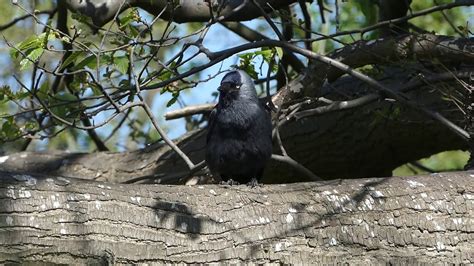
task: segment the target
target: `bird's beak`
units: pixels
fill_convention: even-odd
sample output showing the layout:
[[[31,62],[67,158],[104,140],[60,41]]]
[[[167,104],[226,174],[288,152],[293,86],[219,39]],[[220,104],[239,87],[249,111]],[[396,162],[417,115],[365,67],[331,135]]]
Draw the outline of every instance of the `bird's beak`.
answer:
[[[224,83],[225,84],[221,84],[218,88],[217,90],[220,92],[229,91],[230,87],[229,85]]]

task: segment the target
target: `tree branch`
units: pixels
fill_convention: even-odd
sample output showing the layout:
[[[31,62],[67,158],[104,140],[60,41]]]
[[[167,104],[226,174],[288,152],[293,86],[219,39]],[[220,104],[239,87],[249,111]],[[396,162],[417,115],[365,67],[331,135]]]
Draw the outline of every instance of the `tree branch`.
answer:
[[[221,24],[233,32],[234,32],[243,38],[251,42],[256,41],[265,40],[270,39],[264,35],[257,31],[253,30],[241,23],[235,22],[225,22]],[[285,56],[287,56],[288,63],[292,66],[294,70],[301,73],[305,68],[304,64],[290,51],[284,48]]]
[[[258,7],[248,0],[238,0],[220,1],[216,0],[206,1],[179,1],[178,6],[172,1],[161,0],[153,1],[133,0],[111,1],[104,0],[88,1],[62,0],[67,2],[69,8],[75,12],[79,12],[92,18],[94,24],[99,27],[111,20],[116,12],[121,10],[121,5],[124,1],[123,9],[133,6],[142,8],[152,14],[158,15],[163,9],[162,19],[169,20],[180,23],[187,22],[207,22],[214,18],[211,11],[219,9],[219,20],[226,21],[244,21],[253,19],[259,17],[261,13]],[[268,13],[273,12],[272,8],[277,9],[284,7],[296,2],[296,0],[274,0],[270,1],[266,0],[257,0],[257,3]]]
[[[0,25],[0,31],[1,31],[5,30],[14,25],[20,21],[21,21],[29,18],[33,16],[31,14],[27,14],[27,15],[22,16],[15,19],[3,25]],[[56,13],[57,9],[51,9],[53,10],[49,10],[39,11],[35,12],[35,15],[49,14],[47,15],[52,16]]]
[[[167,112],[164,116],[166,120],[169,120],[176,119],[188,116],[199,114],[209,113],[214,108],[216,104],[214,103],[210,103],[212,104],[204,104],[188,106],[178,110],[172,111]]]
[[[328,261],[359,264],[429,264],[444,263],[467,264],[474,263],[472,252],[474,237],[472,233],[472,212],[474,188],[470,173],[448,173],[425,176],[342,180],[284,185],[266,185],[252,189],[246,186],[159,186],[114,184],[86,181],[57,176],[22,175],[0,172],[0,263],[29,263],[92,264],[115,263],[121,264],[158,263],[243,263],[320,264]]]

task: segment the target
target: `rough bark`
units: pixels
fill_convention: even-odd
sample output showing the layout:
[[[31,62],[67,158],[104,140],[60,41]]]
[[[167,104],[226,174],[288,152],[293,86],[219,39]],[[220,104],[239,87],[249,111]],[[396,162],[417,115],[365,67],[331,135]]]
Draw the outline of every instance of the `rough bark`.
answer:
[[[438,61],[437,65],[443,64],[461,69],[460,65],[470,66],[474,65],[474,40],[467,38],[454,38],[454,37],[430,34],[406,35],[390,38],[383,38],[367,42],[357,42],[334,51],[328,56],[354,68],[357,68],[370,65],[375,65],[383,68],[384,65],[397,64],[405,64],[407,68],[416,61],[424,62],[425,66],[419,68],[419,74],[424,73],[429,73],[434,74],[440,71],[430,72],[436,67],[433,62]],[[331,82],[346,74],[333,66],[320,62],[314,62],[308,66],[308,74],[302,82],[305,88],[303,94],[312,96],[321,94],[319,89],[326,79]],[[407,80],[406,75],[405,79],[401,78],[397,83],[403,83],[403,80]]]
[[[76,264],[91,263],[235,263],[244,262],[263,263],[318,264],[332,262],[409,264],[424,263],[474,263],[474,216],[474,175],[469,172],[435,174],[429,176],[380,178],[272,185],[260,187],[207,185],[201,186],[121,185],[51,176],[21,175],[1,172],[0,180],[0,263],[17,263],[36,262]]]
[[[180,1],[158,0],[153,1],[145,0],[134,0],[116,1],[98,0],[92,1],[70,0],[60,0],[66,2],[68,6],[72,11],[81,13],[92,18],[94,25],[101,26],[108,22],[118,13],[132,6],[142,8],[154,15],[160,15],[160,18],[181,23],[184,22],[206,22],[217,18],[221,21],[244,21],[253,19],[262,15],[260,10],[252,1],[232,0],[223,1],[215,0],[208,1],[204,0],[190,0]],[[271,1],[257,0],[256,2],[267,12],[271,12],[296,2],[295,0],[275,0]]]

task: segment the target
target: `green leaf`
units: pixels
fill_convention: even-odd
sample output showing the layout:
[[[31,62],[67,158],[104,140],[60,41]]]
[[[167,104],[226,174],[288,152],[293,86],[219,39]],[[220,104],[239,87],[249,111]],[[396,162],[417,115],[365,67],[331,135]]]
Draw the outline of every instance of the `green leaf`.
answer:
[[[43,82],[45,83],[42,83],[38,91],[37,95],[41,100],[47,99],[49,90],[50,90],[50,87],[48,82]]]
[[[135,37],[139,35],[139,30],[131,23],[133,22],[137,22],[141,20],[139,13],[137,8],[132,8],[127,14],[119,19],[119,26],[120,30],[124,31],[128,28],[127,34],[132,36],[130,37]]]
[[[128,90],[131,85],[130,82],[130,80],[126,79],[122,79],[119,83],[119,84],[120,89]]]
[[[158,77],[159,80],[161,81],[165,81],[171,78],[173,73],[170,71],[166,69],[163,69],[161,73]]]
[[[177,100],[177,97],[173,97],[173,98],[169,100],[166,106],[169,107],[174,104]]]
[[[366,25],[372,25],[376,23],[377,19],[377,7],[375,1],[359,0],[355,2],[359,7],[363,14],[365,15],[366,19]]]
[[[77,100],[77,97],[72,94],[68,92],[60,91],[62,92],[57,93],[55,96],[56,99],[61,102],[73,102]]]
[[[50,34],[50,30],[37,36],[31,36],[25,40],[21,42],[14,48],[10,51],[12,57],[16,58],[20,55],[20,51],[26,54],[28,54],[37,49],[42,48],[44,49],[46,46],[48,41],[51,40],[56,39],[56,36],[54,34]]]
[[[39,127],[38,123],[37,122],[33,120],[30,120],[26,122],[24,126],[23,126],[25,130],[29,131],[33,131],[38,129]]]
[[[10,99],[10,98],[13,93],[11,91],[9,86],[7,85],[5,85],[0,87],[0,103],[8,102]]]
[[[121,56],[117,57],[114,57],[114,63],[118,71],[122,73],[122,74],[126,74],[128,72],[129,60],[127,56]]]
[[[62,70],[70,64],[74,62],[78,57],[84,53],[85,52],[79,51],[75,51],[77,52],[72,52],[61,65],[60,70]]]
[[[12,139],[19,136],[20,135],[20,131],[13,118],[14,117],[9,117],[5,119],[5,121],[2,126],[2,132],[5,136],[6,138],[11,139]]]
[[[272,60],[275,61],[275,53],[280,53],[283,57],[283,51],[274,48],[262,47],[260,51],[251,52],[237,55],[240,59],[238,68],[243,70],[247,72],[252,78],[257,79],[259,74],[255,71],[255,66],[254,59],[261,56],[264,61],[269,65]],[[278,70],[278,64],[274,63],[272,69],[272,73]]]
[[[274,53],[273,49],[270,49],[266,47],[262,47],[260,51],[255,52],[256,55],[260,55],[264,58],[262,59],[267,62],[267,63],[271,61],[272,58]]]
[[[97,57],[94,55],[89,55],[80,61],[77,65],[73,67],[73,70],[77,70],[82,69],[87,66],[88,67],[94,70],[97,65]]]
[[[121,30],[125,29],[126,26],[130,24],[130,23],[134,21],[135,14],[133,13],[136,12],[136,9],[131,9],[127,14],[119,19],[120,27]]]
[[[20,70],[24,70],[28,68],[28,67],[32,65],[32,63],[29,59],[25,58],[26,59],[22,59],[20,62]]]
[[[71,12],[71,18],[82,23],[86,24],[93,25],[93,22],[91,17],[81,14],[77,12]]]
[[[280,47],[276,47],[276,52],[279,58],[282,59],[283,57],[283,49]]]
[[[25,58],[20,61],[20,70],[24,70],[30,66],[31,66],[33,62],[37,61],[42,54],[43,54],[44,50],[42,47],[41,47],[31,50],[28,51]]]
[[[22,89],[21,89],[16,92],[11,91],[10,87],[7,85],[5,85],[0,87],[0,103],[4,103],[13,100],[19,101],[24,99],[29,96],[29,92],[25,91]]]
[[[80,107],[80,103],[76,102],[77,97],[72,94],[68,92],[61,91],[50,98],[51,105],[57,105],[50,108],[51,112],[67,121],[71,122],[79,115],[78,111]]]
[[[166,106],[169,107],[174,104],[177,100],[180,94],[180,91],[178,90],[173,90],[172,92],[171,90],[172,96],[173,98],[169,101],[168,102]],[[166,90],[170,91],[169,89]]]
[[[240,60],[238,68],[243,70],[249,74],[252,78],[256,79],[258,76],[257,72],[255,71],[255,67],[252,61],[255,57],[256,56],[256,52],[252,52],[248,53],[240,54],[237,56],[242,60]]]
[[[38,36],[35,35],[28,38],[19,44],[17,47],[20,50],[25,50],[33,48],[37,48],[41,43],[42,45],[42,38],[39,36]]]
[[[33,49],[37,47],[38,39],[38,37],[36,36],[32,36],[22,42],[16,46],[16,50],[15,48],[12,48],[10,52],[12,57],[17,58],[20,54],[20,52],[18,50],[22,51],[28,49]]]
[[[128,27],[130,31],[130,33],[134,38],[138,36],[140,32],[137,28],[136,26],[130,24],[129,26],[128,24]]]

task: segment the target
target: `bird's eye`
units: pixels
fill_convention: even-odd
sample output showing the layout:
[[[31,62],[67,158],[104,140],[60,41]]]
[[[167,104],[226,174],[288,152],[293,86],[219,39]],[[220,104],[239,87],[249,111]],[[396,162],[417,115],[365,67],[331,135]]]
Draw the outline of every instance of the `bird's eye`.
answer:
[[[242,85],[231,82],[225,82],[223,83],[222,83],[220,87],[222,88],[220,89],[229,90],[239,90],[241,86]]]

